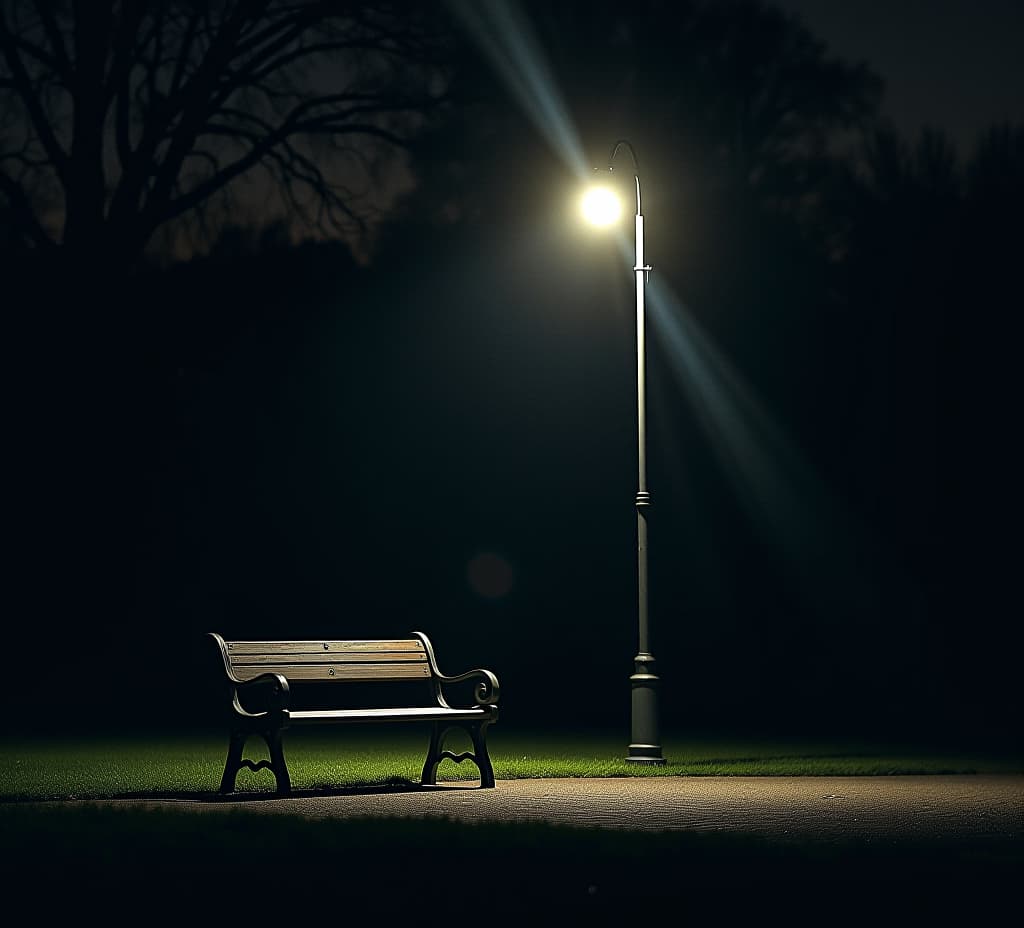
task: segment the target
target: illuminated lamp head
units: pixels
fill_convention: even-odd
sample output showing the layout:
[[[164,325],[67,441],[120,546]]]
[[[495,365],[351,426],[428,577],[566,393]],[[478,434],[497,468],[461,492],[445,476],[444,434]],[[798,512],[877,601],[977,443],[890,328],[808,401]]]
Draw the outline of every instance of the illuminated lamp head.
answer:
[[[601,227],[611,226],[618,222],[622,214],[622,202],[620,196],[612,186],[606,182],[596,182],[585,191],[581,200],[581,209],[584,217],[590,224]]]

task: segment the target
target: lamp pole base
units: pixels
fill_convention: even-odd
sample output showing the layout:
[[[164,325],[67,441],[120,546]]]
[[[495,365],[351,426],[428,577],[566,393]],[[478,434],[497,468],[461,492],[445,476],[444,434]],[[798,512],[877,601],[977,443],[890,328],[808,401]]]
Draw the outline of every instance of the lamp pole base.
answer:
[[[663,766],[667,764],[667,759],[661,755],[662,748],[658,745],[647,745],[629,744],[629,750],[630,754],[624,759],[628,762],[639,765],[656,766]]]
[[[654,672],[655,657],[648,653],[641,653],[636,656],[634,673],[630,678],[632,719],[631,738],[626,759],[629,763],[659,766],[667,764],[667,759],[663,756],[658,733],[657,690],[659,679]]]

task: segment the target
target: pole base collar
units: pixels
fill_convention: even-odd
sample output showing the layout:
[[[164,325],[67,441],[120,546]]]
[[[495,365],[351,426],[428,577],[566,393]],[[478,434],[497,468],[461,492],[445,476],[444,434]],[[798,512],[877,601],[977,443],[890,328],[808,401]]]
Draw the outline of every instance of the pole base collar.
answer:
[[[660,745],[650,744],[630,744],[628,747],[629,755],[625,758],[627,762],[654,766],[662,766],[666,764],[667,760],[662,754],[662,749]]]

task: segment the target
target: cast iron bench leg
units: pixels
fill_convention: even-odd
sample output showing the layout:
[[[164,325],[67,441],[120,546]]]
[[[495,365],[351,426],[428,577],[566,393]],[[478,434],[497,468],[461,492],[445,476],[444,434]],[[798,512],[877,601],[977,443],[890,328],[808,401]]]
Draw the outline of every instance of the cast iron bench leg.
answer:
[[[246,736],[245,732],[233,731],[230,735],[228,752],[219,792],[223,794],[234,792],[237,774],[241,766],[241,758]]]
[[[495,779],[486,744],[486,732],[489,722],[472,724],[470,731],[475,753],[474,759],[480,771],[481,783],[481,788],[493,788],[495,784]]]
[[[270,765],[276,781],[278,794],[290,794],[291,790],[290,778],[285,761],[282,742],[282,732],[279,728],[263,734],[269,749],[271,761]]]
[[[436,785],[436,779],[437,769],[441,759],[440,751],[444,735],[448,729],[447,725],[442,729],[441,723],[432,723],[431,732],[427,755],[421,776],[421,785]]]
[[[255,772],[269,768],[274,774],[278,792],[282,794],[290,794],[291,790],[290,779],[284,756],[281,730],[259,732],[266,741],[270,755],[270,761],[262,760],[257,763],[242,757],[245,742],[251,732],[241,731],[233,731],[230,736],[228,753],[219,791],[222,795],[235,791],[237,775],[241,768],[245,767]]]
[[[459,763],[468,759],[473,761],[479,769],[481,781],[481,788],[492,788],[496,785],[493,770],[487,750],[485,736],[489,722],[463,724],[454,726],[433,723],[428,751],[421,778],[421,785],[436,785],[437,769],[441,761],[447,758]],[[453,728],[461,728],[467,732],[473,744],[473,751],[456,754],[450,751],[442,750],[444,739]]]

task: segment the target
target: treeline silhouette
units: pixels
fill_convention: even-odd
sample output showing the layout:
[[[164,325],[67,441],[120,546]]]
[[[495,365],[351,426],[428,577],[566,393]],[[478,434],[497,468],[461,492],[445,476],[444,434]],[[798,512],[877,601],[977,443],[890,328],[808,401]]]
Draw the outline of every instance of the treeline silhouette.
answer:
[[[16,672],[20,696],[76,711],[61,722],[90,723],[108,707],[179,722],[200,702],[191,684],[204,667],[203,631],[243,636],[392,635],[423,627],[456,665],[465,658],[499,670],[512,722],[541,723],[552,700],[579,699],[581,723],[625,727],[635,630],[633,512],[635,431],[631,276],[612,247],[580,233],[568,216],[578,178],[452,16],[447,119],[408,144],[415,183],[355,260],[345,244],[296,240],[294,227],[227,223],[209,252],[171,265],[91,269],[6,236],[6,314],[18,349],[12,385],[19,605],[8,625],[26,647],[48,628],[77,655],[75,672],[54,681],[28,667]],[[1018,498],[1016,315],[1024,206],[1024,125],[992,126],[962,155],[938,127],[908,139],[877,116],[883,85],[867,68],[839,62],[798,22],[763,2],[599,4],[522,4],[591,164],[602,165],[615,138],[630,138],[641,158],[649,259],[656,274],[739,373],[850,522],[835,523],[805,551],[805,577],[824,550],[841,563],[823,596],[809,596],[781,562],[780,543],[745,508],[675,377],[671,347],[651,337],[652,641],[663,674],[664,721],[678,732],[726,727],[817,733],[1019,739],[1017,544]],[[469,559],[493,549],[513,568],[514,590],[496,601],[477,597],[465,579]]]

